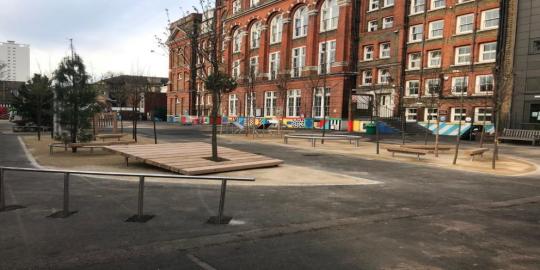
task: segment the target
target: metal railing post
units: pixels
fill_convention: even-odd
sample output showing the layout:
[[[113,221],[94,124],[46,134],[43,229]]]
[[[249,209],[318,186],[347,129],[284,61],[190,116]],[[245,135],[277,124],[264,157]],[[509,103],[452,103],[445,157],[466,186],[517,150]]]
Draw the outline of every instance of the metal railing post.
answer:
[[[143,217],[143,209],[144,189],[144,185],[145,177],[143,176],[139,176],[139,182],[138,201],[138,210],[137,215],[139,219],[142,219]]]
[[[227,190],[227,180],[223,179],[222,181],[221,179],[221,195],[219,198],[218,220],[218,224],[222,224],[223,218],[223,211],[225,207],[225,194]]]
[[[0,211],[2,211],[5,209],[6,203],[5,195],[4,180],[4,169],[2,168],[0,168]]]
[[[63,212],[66,217],[70,215],[69,206],[69,188],[70,174],[71,173],[67,172],[65,173],[64,174],[64,191],[63,208]]]

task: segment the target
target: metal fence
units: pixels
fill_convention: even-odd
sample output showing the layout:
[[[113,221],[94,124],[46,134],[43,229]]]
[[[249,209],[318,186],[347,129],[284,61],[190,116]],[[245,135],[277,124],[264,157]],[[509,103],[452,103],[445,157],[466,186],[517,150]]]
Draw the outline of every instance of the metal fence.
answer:
[[[87,175],[110,176],[135,177],[139,178],[138,189],[138,205],[137,214],[125,221],[138,222],[145,222],[153,217],[153,215],[144,215],[143,209],[144,205],[144,198],[145,178],[160,178],[179,179],[204,180],[221,181],[221,186],[220,199],[218,209],[218,215],[209,218],[208,222],[214,224],[228,224],[232,217],[225,217],[224,211],[227,183],[229,181],[255,181],[255,178],[234,177],[216,176],[194,176],[176,175],[154,174],[120,173],[107,172],[85,171],[63,170],[43,169],[8,167],[0,167],[0,212],[7,211],[17,208],[15,207],[6,205],[5,186],[6,171],[45,173],[63,174],[64,178],[63,197],[63,209],[60,211],[51,215],[51,217],[55,217],[66,218],[76,212],[70,210],[69,198],[70,190],[70,175]]]

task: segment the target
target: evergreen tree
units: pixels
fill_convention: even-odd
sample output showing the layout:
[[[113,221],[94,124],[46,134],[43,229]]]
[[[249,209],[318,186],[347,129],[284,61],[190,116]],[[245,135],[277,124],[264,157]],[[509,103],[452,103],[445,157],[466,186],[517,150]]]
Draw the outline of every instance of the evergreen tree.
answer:
[[[59,123],[63,130],[69,131],[70,139],[72,143],[79,141],[84,141],[89,139],[86,132],[91,126],[91,118],[100,108],[96,100],[97,92],[93,86],[89,84],[90,76],[86,73],[85,66],[81,57],[75,53],[70,57],[65,57],[60,64],[54,75],[55,83],[55,91],[57,104],[56,109]],[[73,148],[73,153],[77,150]]]
[[[34,74],[33,78],[19,88],[18,95],[14,97],[13,107],[23,119],[35,123],[38,127],[38,140],[40,140],[41,134],[41,126],[52,124],[53,102],[53,93],[50,79],[47,76],[39,74]]]

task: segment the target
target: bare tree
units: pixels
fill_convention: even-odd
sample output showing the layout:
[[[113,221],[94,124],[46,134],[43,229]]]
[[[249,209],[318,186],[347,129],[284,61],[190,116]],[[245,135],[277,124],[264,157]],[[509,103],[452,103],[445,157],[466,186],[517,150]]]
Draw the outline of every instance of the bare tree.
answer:
[[[281,110],[278,115],[280,117],[278,125],[278,133],[281,137],[283,135],[281,129],[283,125],[285,114],[286,116],[287,105],[287,101],[288,85],[290,81],[292,75],[288,72],[282,72],[277,76],[276,81],[276,88],[278,93],[278,97],[280,101],[282,106]]]

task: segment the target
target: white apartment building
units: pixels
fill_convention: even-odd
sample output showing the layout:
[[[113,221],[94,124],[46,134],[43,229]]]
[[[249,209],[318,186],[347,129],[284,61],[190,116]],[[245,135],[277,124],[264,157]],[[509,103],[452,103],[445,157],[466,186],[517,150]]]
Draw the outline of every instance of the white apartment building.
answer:
[[[8,64],[4,69],[0,71],[0,80],[13,81],[17,81],[21,82],[26,81],[30,79],[30,46],[25,44],[19,44],[12,41],[5,42],[0,42],[0,64]]]

